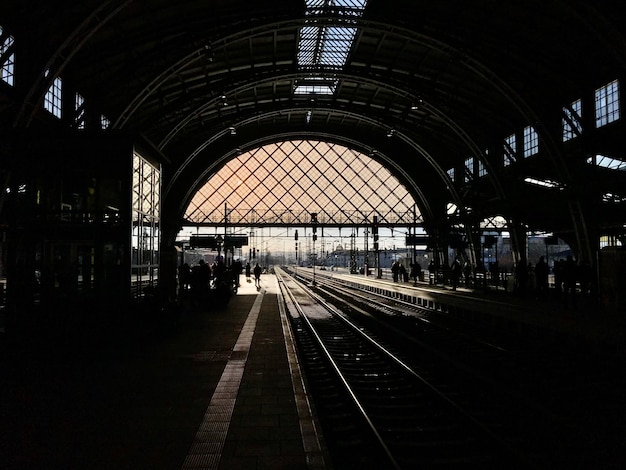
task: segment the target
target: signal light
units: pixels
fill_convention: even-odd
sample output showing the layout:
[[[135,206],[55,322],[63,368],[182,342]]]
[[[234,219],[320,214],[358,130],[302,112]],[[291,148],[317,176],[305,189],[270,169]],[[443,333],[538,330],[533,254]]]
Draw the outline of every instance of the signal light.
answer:
[[[378,242],[379,238],[378,233],[378,218],[377,216],[373,216],[372,231],[375,243]]]

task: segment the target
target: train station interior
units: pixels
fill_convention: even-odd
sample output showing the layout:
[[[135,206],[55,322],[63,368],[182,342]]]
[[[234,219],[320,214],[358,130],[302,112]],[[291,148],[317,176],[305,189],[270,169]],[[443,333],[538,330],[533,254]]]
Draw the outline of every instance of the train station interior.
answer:
[[[273,271],[283,265],[320,276],[333,275],[392,285],[382,289],[460,321],[481,314],[525,335],[551,336],[579,349],[608,355],[618,363],[626,357],[626,147],[620,88],[626,84],[626,9],[615,1],[285,0],[244,2],[235,0],[89,0],[77,2],[5,0],[0,3],[0,373],[0,469],[344,468],[311,401],[282,296],[285,282]],[[589,410],[593,452],[564,459],[540,451],[520,468],[620,468],[626,461],[626,407],[615,411],[611,423]],[[199,269],[203,263],[224,270],[225,285],[215,283],[205,297],[191,299],[182,268]],[[243,269],[258,264],[264,269],[258,288]],[[404,264],[412,280],[401,285],[391,267]],[[463,468],[451,460],[424,468]],[[563,277],[567,265],[578,274],[572,282]],[[546,264],[545,291],[539,277],[539,264]],[[576,304],[560,300],[571,288]],[[500,301],[496,309],[480,299]]]

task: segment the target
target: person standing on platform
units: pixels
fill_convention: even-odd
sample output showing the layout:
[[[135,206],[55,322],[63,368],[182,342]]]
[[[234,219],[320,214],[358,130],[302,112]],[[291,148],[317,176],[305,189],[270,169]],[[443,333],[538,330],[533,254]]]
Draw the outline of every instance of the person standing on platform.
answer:
[[[232,264],[232,268],[233,274],[237,284],[237,288],[241,286],[240,281],[240,276],[243,270],[243,266],[241,260],[237,259]]]
[[[472,267],[469,261],[466,261],[464,267],[463,272],[464,270],[465,287],[469,288],[471,284]]]
[[[245,268],[246,283],[247,282],[251,282],[251,267],[249,262],[247,262]]]
[[[462,267],[460,262],[458,258],[456,258],[453,263],[451,267],[452,289],[456,290],[459,285],[460,280],[462,272]]]
[[[394,282],[398,282],[399,274],[399,265],[398,261],[394,261],[392,264],[391,270],[392,272],[392,277]]]
[[[563,288],[564,297],[566,301],[571,300],[572,306],[575,306],[575,301],[578,277],[578,268],[576,263],[571,255],[568,255],[566,260],[563,264],[562,270]]]
[[[529,275],[528,274],[527,264],[521,259],[517,264],[515,270],[515,277],[517,286],[517,290],[519,294],[524,295],[526,291],[528,280]]]
[[[255,267],[254,267],[255,287],[256,285],[257,289],[260,289],[260,278],[262,271],[262,269],[258,263],[257,263]]]

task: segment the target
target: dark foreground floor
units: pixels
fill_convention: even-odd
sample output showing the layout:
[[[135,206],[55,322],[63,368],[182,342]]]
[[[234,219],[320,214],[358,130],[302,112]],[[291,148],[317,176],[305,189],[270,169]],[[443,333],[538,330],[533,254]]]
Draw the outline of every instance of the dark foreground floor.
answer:
[[[237,468],[307,468],[298,413],[296,406],[273,281],[268,283],[259,294],[251,285],[245,285],[226,308],[207,306],[185,310],[177,329],[154,321],[132,322],[102,336],[76,338],[75,334],[44,335],[40,340],[2,347],[0,362],[0,469],[160,469],[205,468]],[[221,409],[221,398],[238,402],[229,416],[209,414],[210,409]],[[229,364],[236,369],[246,367],[238,384],[223,376]],[[244,335],[243,330],[256,302],[258,315]]]

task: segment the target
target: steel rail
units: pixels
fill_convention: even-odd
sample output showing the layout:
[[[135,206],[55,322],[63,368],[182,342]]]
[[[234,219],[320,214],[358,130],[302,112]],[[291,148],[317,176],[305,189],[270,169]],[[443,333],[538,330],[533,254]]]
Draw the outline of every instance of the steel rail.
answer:
[[[280,270],[277,270],[277,277],[282,294],[291,300],[292,304],[300,316],[306,324],[309,330],[316,340],[318,345],[348,394],[354,404],[381,446],[385,454],[395,469],[400,470],[401,468],[396,460],[376,427],[345,377],[340,368],[334,359],[321,338],[290,289],[286,284]],[[311,293],[304,291],[308,294]]]
[[[384,354],[395,363],[419,381],[437,397],[457,412],[464,419],[494,443],[498,443],[503,451],[514,457],[529,468],[535,467],[519,450],[513,447],[502,437],[494,432],[486,425],[467,412],[463,407],[432,383],[399,358],[387,348],[368,334],[358,325],[353,322],[343,313],[316,293],[307,290],[307,294],[336,318],[348,325],[351,330],[359,335]],[[423,342],[410,339],[415,343],[446,361],[451,362],[457,367],[476,376],[493,387],[493,381],[451,358]],[[338,299],[358,313],[372,317],[369,313],[357,306],[348,302],[344,299]],[[331,278],[324,276],[322,283],[335,281]],[[318,283],[316,290],[320,291],[324,288]],[[303,276],[301,272],[297,275],[303,279],[309,275]],[[402,332],[403,337],[407,335]]]

